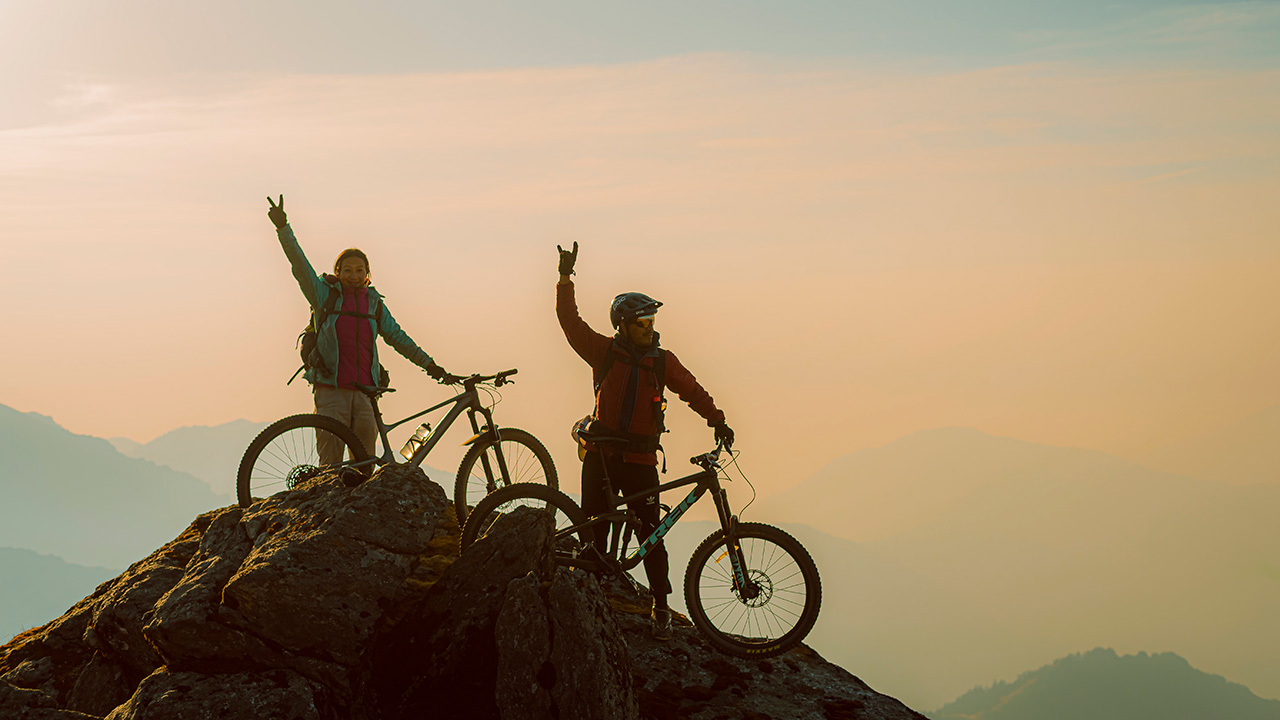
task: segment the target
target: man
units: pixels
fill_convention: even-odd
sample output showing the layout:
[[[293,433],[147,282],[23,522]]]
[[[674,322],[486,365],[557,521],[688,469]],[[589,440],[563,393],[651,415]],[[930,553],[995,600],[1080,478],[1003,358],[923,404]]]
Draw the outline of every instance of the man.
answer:
[[[576,242],[570,252],[558,246],[560,257],[557,290],[557,317],[571,347],[592,368],[596,399],[592,430],[629,439],[625,447],[610,446],[588,452],[583,462],[582,481],[583,508],[589,516],[607,511],[610,504],[603,487],[606,470],[615,490],[627,495],[658,487],[657,456],[665,406],[664,387],[670,387],[714,428],[716,441],[732,445],[733,433],[711,397],[671,351],[661,348],[654,325],[660,302],[640,293],[625,293],[614,298],[609,314],[616,334],[611,337],[595,332],[578,314],[572,278],[579,246]],[[670,614],[667,598],[671,591],[667,552],[661,542],[643,559],[653,597],[652,624],[654,637],[665,640],[671,637]],[[657,493],[629,506],[642,521],[642,540],[655,530],[660,519]],[[602,547],[606,544],[607,528],[598,526],[595,541]]]
[[[341,252],[334,264],[334,275],[317,275],[302,250],[288,222],[281,194],[278,205],[269,197],[269,218],[277,229],[278,238],[303,293],[313,310],[316,336],[316,347],[304,378],[313,386],[316,413],[333,417],[351,428],[371,455],[375,450],[377,429],[370,399],[354,385],[380,386],[381,372],[375,339],[379,334],[395,350],[442,383],[456,383],[461,379],[446,372],[400,328],[380,295],[370,284],[370,269],[367,255],[355,247]],[[330,434],[317,432],[317,448],[322,466],[341,462],[342,443]],[[326,315],[321,309],[332,308]]]

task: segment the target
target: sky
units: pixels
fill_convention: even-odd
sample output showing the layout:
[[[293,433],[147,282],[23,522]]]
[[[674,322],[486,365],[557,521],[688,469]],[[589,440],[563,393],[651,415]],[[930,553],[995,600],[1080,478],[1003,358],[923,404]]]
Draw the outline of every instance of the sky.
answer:
[[[73,432],[146,441],[179,426],[272,419],[311,408],[306,386],[287,385],[307,311],[266,215],[266,195],[284,194],[292,226],[317,269],[354,244],[370,254],[373,281],[408,334],[453,373],[521,369],[496,414],[502,423],[532,430],[551,448],[563,475],[576,475],[569,427],[591,408],[590,372],[566,345],[554,318],[555,245],[581,244],[576,287],[585,319],[603,331],[613,295],[638,289],[662,300],[661,336],[723,407],[738,436],[742,465],[762,493],[792,486],[838,456],[924,429],[959,425],[1020,439],[1139,456],[1280,404],[1280,45],[1280,2],[648,2],[117,2],[0,0],[0,241],[9,293],[0,403],[48,415]],[[448,397],[406,360],[384,360],[399,391],[382,404],[397,419]],[[688,409],[671,409],[667,447],[675,473],[712,435]],[[452,448],[430,462],[448,469],[461,455]]]

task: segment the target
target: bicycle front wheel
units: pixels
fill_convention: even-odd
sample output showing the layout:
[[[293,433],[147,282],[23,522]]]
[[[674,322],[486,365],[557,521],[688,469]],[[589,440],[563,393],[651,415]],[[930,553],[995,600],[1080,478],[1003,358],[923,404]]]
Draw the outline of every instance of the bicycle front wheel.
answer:
[[[471,509],[483,498],[497,489],[520,483],[535,483],[554,489],[558,488],[558,477],[550,454],[540,441],[527,431],[511,428],[502,428],[497,431],[500,441],[478,441],[468,450],[461,463],[456,477],[454,493],[455,511],[460,524],[464,523]]]
[[[299,483],[326,470],[321,464],[319,448],[323,447],[341,463],[345,460],[353,463],[367,460],[369,455],[352,429],[332,417],[316,414],[300,414],[284,418],[263,429],[246,449],[237,474],[237,495],[240,506],[247,507],[256,499],[295,487]]]
[[[530,483],[519,483],[514,485],[496,490],[479,501],[466,521],[461,537],[460,544],[463,551],[477,540],[485,536],[502,516],[520,507],[531,507],[553,513],[555,531],[563,536],[556,543],[557,549],[568,551],[573,545],[585,542],[585,531],[571,535],[564,532],[569,528],[584,524],[587,520],[585,513],[572,499],[558,490],[542,485]]]
[[[717,531],[703,541],[692,555],[685,577],[685,598],[692,621],[716,647],[731,654],[746,657],[766,657],[784,652],[800,642],[812,628],[818,616],[821,600],[821,587],[817,567],[804,547],[786,532],[772,526],[756,523],[741,523],[737,525],[738,544],[744,564],[745,582],[741,585],[735,580],[730,553],[723,530]]]

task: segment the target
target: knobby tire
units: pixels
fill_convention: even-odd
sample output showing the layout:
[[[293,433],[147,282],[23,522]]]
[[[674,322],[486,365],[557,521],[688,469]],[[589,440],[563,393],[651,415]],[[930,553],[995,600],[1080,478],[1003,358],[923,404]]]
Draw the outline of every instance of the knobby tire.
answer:
[[[780,529],[760,523],[738,523],[737,528],[738,542],[743,554],[748,578],[757,582],[763,590],[754,598],[744,598],[735,586],[723,528],[706,538],[693,553],[685,576],[685,597],[691,620],[715,646],[725,652],[742,657],[767,657],[784,652],[799,643],[813,627],[821,605],[821,585],[817,567],[804,547],[790,535]]]

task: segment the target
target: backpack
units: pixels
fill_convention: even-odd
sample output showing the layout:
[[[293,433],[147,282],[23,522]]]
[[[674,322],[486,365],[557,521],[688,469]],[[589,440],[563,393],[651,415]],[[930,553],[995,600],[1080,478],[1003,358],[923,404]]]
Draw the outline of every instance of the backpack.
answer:
[[[652,452],[661,450],[660,437],[665,431],[665,411],[667,404],[665,396],[665,388],[666,350],[660,348],[653,362],[652,370],[656,377],[657,391],[653,400],[657,431],[653,436],[626,432],[619,429],[609,429],[610,433],[630,438],[631,442],[627,449],[632,452]],[[599,374],[600,380],[594,387],[595,395],[599,394],[601,385],[618,359],[617,354],[610,347]]]
[[[299,336],[295,346],[299,348],[302,365],[285,385],[291,384],[298,375],[312,368],[316,368],[323,374],[328,374],[329,370],[317,347],[318,328],[322,326],[330,315],[345,315],[377,320],[381,307],[380,298],[374,298],[372,312],[364,313],[334,309],[341,293],[331,291],[319,312],[313,309],[309,323]],[[377,384],[382,387],[389,387],[389,372],[380,364]]]

